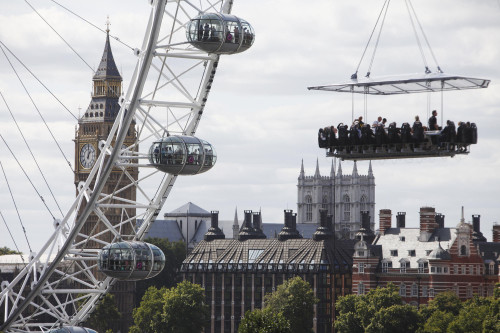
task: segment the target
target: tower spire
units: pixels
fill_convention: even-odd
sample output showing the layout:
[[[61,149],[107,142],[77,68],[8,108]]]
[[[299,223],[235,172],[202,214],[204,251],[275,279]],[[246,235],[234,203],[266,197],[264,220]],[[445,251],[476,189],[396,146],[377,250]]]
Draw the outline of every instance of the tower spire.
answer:
[[[301,170],[299,175],[299,179],[303,179],[305,178],[305,174],[304,169],[303,159],[302,158],[301,165]]]
[[[341,161],[339,161],[338,171],[337,172],[337,176],[342,177],[342,174]]]
[[[352,176],[354,177],[358,177],[357,165],[357,161],[354,161]]]
[[[330,174],[330,178],[333,180],[335,177],[335,169],[334,160],[332,159],[331,169]]]
[[[317,178],[321,177],[319,169],[319,160],[317,157],[316,169],[314,177]]]
[[[373,173],[371,160],[370,159],[369,166],[368,175],[371,179],[373,177]]]

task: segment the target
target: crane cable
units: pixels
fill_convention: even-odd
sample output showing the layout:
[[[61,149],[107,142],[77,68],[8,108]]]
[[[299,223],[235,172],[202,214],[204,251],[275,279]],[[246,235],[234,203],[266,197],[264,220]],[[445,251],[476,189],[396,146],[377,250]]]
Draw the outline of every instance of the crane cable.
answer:
[[[6,221],[1,211],[0,212],[0,216],[2,219],[8,231],[16,249],[19,254],[24,265],[26,266],[26,261],[25,263],[23,255],[18,246]]]
[[[0,166],[2,170],[6,183],[12,199],[14,205],[24,234],[26,240],[29,248],[30,252],[33,252],[29,241],[27,235],[26,230],[23,223],[15,200],[9,184],[8,179],[5,172],[3,165],[0,160]],[[3,137],[2,135],[2,139],[3,141]],[[1,133],[0,135],[1,137]]]
[[[388,10],[390,4],[390,0],[389,0],[385,9],[384,15],[381,23],[374,48],[366,76],[367,77],[369,78],[371,73],[371,69],[374,61],[375,56],[378,46],[385,21]]]
[[[46,185],[50,193],[60,212],[63,217],[64,217],[64,215],[54,194],[38,162],[33,153],[33,152],[16,120],[4,96],[0,90],[0,95],[4,102],[17,128],[33,159]]]
[[[390,0],[385,0],[384,4],[380,12],[374,27],[371,33],[368,41],[363,52],[360,60],[357,66],[355,73],[351,75],[351,79],[357,79],[357,74],[362,61],[367,50],[374,33],[378,25],[378,23],[383,12],[385,7],[390,3]]]

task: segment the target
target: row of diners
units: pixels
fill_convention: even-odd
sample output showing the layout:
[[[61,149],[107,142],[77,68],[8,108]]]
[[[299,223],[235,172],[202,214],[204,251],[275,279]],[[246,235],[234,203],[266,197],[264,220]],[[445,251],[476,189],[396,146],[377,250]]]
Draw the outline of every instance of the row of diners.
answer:
[[[463,122],[456,128],[453,121],[448,120],[446,126],[439,130],[429,131],[419,122],[414,123],[413,126],[405,122],[399,127],[393,122],[387,128],[383,126],[376,126],[372,127],[369,125],[360,126],[356,123],[349,127],[341,122],[337,127],[331,126],[319,129],[318,136],[318,143],[320,148],[326,148],[332,150],[342,151],[345,149],[349,150],[359,146],[365,149],[384,147],[399,149],[404,148],[412,149],[416,148],[427,149],[451,149],[460,151],[466,150],[468,145],[477,143],[477,128],[475,123]]]

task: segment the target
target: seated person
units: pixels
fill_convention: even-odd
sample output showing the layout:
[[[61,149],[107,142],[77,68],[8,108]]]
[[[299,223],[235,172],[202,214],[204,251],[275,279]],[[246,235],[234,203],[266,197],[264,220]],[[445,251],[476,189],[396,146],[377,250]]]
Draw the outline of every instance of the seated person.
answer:
[[[326,137],[324,133],[324,129],[322,128],[320,128],[318,134],[318,142],[319,148],[326,148],[327,146],[327,141]]]
[[[423,141],[424,139],[424,130],[422,124],[419,119],[419,115],[415,116],[415,121],[412,127],[412,131],[411,129],[412,134],[412,138],[415,143],[419,143]]]
[[[348,126],[343,124],[344,123],[340,123],[337,127],[338,131],[338,141],[340,146],[345,146],[349,144],[349,135]]]
[[[392,144],[401,142],[400,133],[400,129],[396,127],[396,122],[393,122],[389,125],[388,130],[388,137],[389,143],[393,143]]]
[[[375,142],[375,137],[374,133],[369,124],[366,124],[366,125],[362,127],[362,136],[361,140],[362,144],[369,145],[374,144]]]
[[[411,143],[412,141],[412,136],[411,129],[409,123],[406,122],[402,124],[401,129],[401,142],[404,143]]]
[[[333,126],[329,127],[331,128],[324,128],[329,130],[325,133],[327,133],[327,142],[329,147],[334,147],[338,145],[338,141],[336,137],[337,129]]]
[[[438,140],[441,142],[454,143],[456,140],[456,133],[455,126],[453,122],[449,120],[447,120],[447,124],[443,130],[442,130]]]
[[[428,130],[431,131],[436,130],[440,130],[440,129],[437,124],[437,120],[436,115],[437,117],[437,111],[435,110],[432,111],[432,115],[429,119],[428,124]]]
[[[375,140],[377,145],[379,145],[386,144],[388,141],[388,137],[383,125],[379,124],[375,129]]]

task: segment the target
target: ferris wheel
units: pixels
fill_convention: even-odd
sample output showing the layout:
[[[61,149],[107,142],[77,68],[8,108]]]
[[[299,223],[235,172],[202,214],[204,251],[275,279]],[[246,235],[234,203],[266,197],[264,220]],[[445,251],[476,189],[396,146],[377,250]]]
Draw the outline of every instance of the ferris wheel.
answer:
[[[63,326],[76,326],[85,321],[101,299],[117,280],[136,280],[153,275],[162,268],[152,266],[155,260],[161,261],[161,254],[141,241],[158,215],[171,191],[178,175],[192,175],[207,171],[216,163],[215,149],[207,142],[194,136],[204,111],[217,69],[220,55],[242,52],[252,45],[255,37],[252,27],[245,21],[231,14],[233,1],[184,1],[150,0],[151,11],[142,46],[134,50],[137,62],[128,90],[119,100],[120,109],[106,139],[99,140],[98,147],[83,146],[80,160],[87,173],[86,179],[77,184],[77,197],[62,219],[55,222],[55,231],[39,252],[32,253],[24,269],[9,283],[1,283],[0,306],[4,320],[0,325],[0,330],[6,332],[30,332],[47,331]],[[138,263],[133,257],[126,274],[115,270],[123,269],[124,265],[111,264],[108,256],[117,246],[124,253],[150,253],[145,262]],[[107,217],[110,211],[120,218],[111,220]],[[107,185],[111,178],[115,179],[113,188]],[[90,216],[95,217],[96,223],[89,225]],[[132,196],[123,195],[133,189]],[[136,220],[143,220],[137,228]],[[133,142],[127,141],[131,136],[135,138]]]

